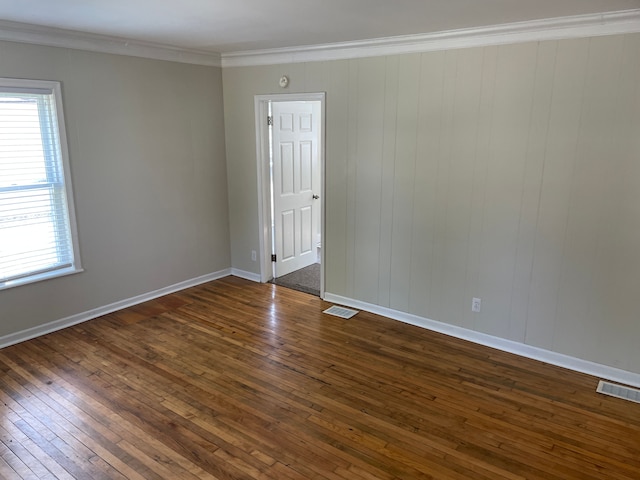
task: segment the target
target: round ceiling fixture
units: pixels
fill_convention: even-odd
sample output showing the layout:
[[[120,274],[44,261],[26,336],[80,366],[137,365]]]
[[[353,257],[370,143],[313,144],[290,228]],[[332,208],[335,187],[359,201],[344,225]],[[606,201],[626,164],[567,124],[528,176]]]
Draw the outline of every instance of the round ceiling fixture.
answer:
[[[280,78],[279,83],[279,84],[281,88],[285,88],[288,86],[289,82],[289,78],[285,75],[284,75]]]

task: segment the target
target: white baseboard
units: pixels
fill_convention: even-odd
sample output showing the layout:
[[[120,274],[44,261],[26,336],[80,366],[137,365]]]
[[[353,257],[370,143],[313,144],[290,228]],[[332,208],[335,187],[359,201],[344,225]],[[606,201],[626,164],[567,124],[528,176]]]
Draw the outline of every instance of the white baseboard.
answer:
[[[612,381],[640,388],[640,374],[623,370],[520,343],[422,317],[326,292],[324,296],[325,301],[363,310],[406,323],[500,350]],[[259,283],[261,275],[236,269],[229,268],[172,285],[153,291],[38,326],[0,337],[0,348],[2,348],[50,333],[132,306],[191,287],[231,275]]]
[[[38,326],[0,337],[0,348],[2,348],[44,335],[129,307],[166,295],[194,286],[228,276],[232,274],[230,268],[191,279],[153,291],[133,297],[54,321]]]
[[[234,276],[238,277],[255,282],[260,283],[261,283],[261,278],[260,274],[258,274],[241,270],[234,268],[230,269],[230,274]]]
[[[597,377],[632,386],[640,387],[640,374],[592,362],[536,347],[444,323],[411,314],[329,293],[325,293],[324,300],[328,302],[334,303],[380,315],[409,324],[469,341],[503,351],[515,354]]]

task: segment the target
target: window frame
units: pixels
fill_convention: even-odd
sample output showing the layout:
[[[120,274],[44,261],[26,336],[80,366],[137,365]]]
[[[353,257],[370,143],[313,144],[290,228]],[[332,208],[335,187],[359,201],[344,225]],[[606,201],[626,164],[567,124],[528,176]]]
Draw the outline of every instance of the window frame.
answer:
[[[70,245],[72,261],[70,266],[28,274],[12,279],[4,281],[0,280],[0,291],[18,286],[78,273],[83,271],[80,255],[74,199],[67,137],[63,104],[61,82],[57,81],[9,78],[0,77],[0,92],[21,91],[29,93],[40,93],[51,92],[56,113],[49,118],[57,123],[58,131],[58,143],[61,167],[60,173],[62,178],[57,181],[51,178],[46,184],[38,184],[37,188],[44,188],[54,183],[62,183],[64,190],[69,223]],[[40,126],[42,132],[43,125],[42,120]],[[19,189],[27,189],[25,185]]]

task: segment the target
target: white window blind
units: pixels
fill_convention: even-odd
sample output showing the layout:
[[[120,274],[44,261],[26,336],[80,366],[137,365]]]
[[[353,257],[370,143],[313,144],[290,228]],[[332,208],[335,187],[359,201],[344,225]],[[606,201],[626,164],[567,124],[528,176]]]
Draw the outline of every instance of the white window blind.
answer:
[[[0,79],[0,289],[59,275],[71,273],[79,270],[70,180],[68,176],[68,164],[61,111],[60,87],[57,82],[32,81],[9,79]]]

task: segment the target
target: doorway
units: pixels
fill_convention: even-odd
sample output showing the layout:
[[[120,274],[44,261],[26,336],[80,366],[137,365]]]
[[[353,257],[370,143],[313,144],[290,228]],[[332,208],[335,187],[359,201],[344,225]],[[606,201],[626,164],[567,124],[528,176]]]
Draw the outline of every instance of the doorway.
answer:
[[[324,240],[324,93],[316,94],[260,95],[255,97],[258,171],[258,188],[260,207],[260,272],[262,282],[271,282],[324,297],[324,268],[322,267]]]

